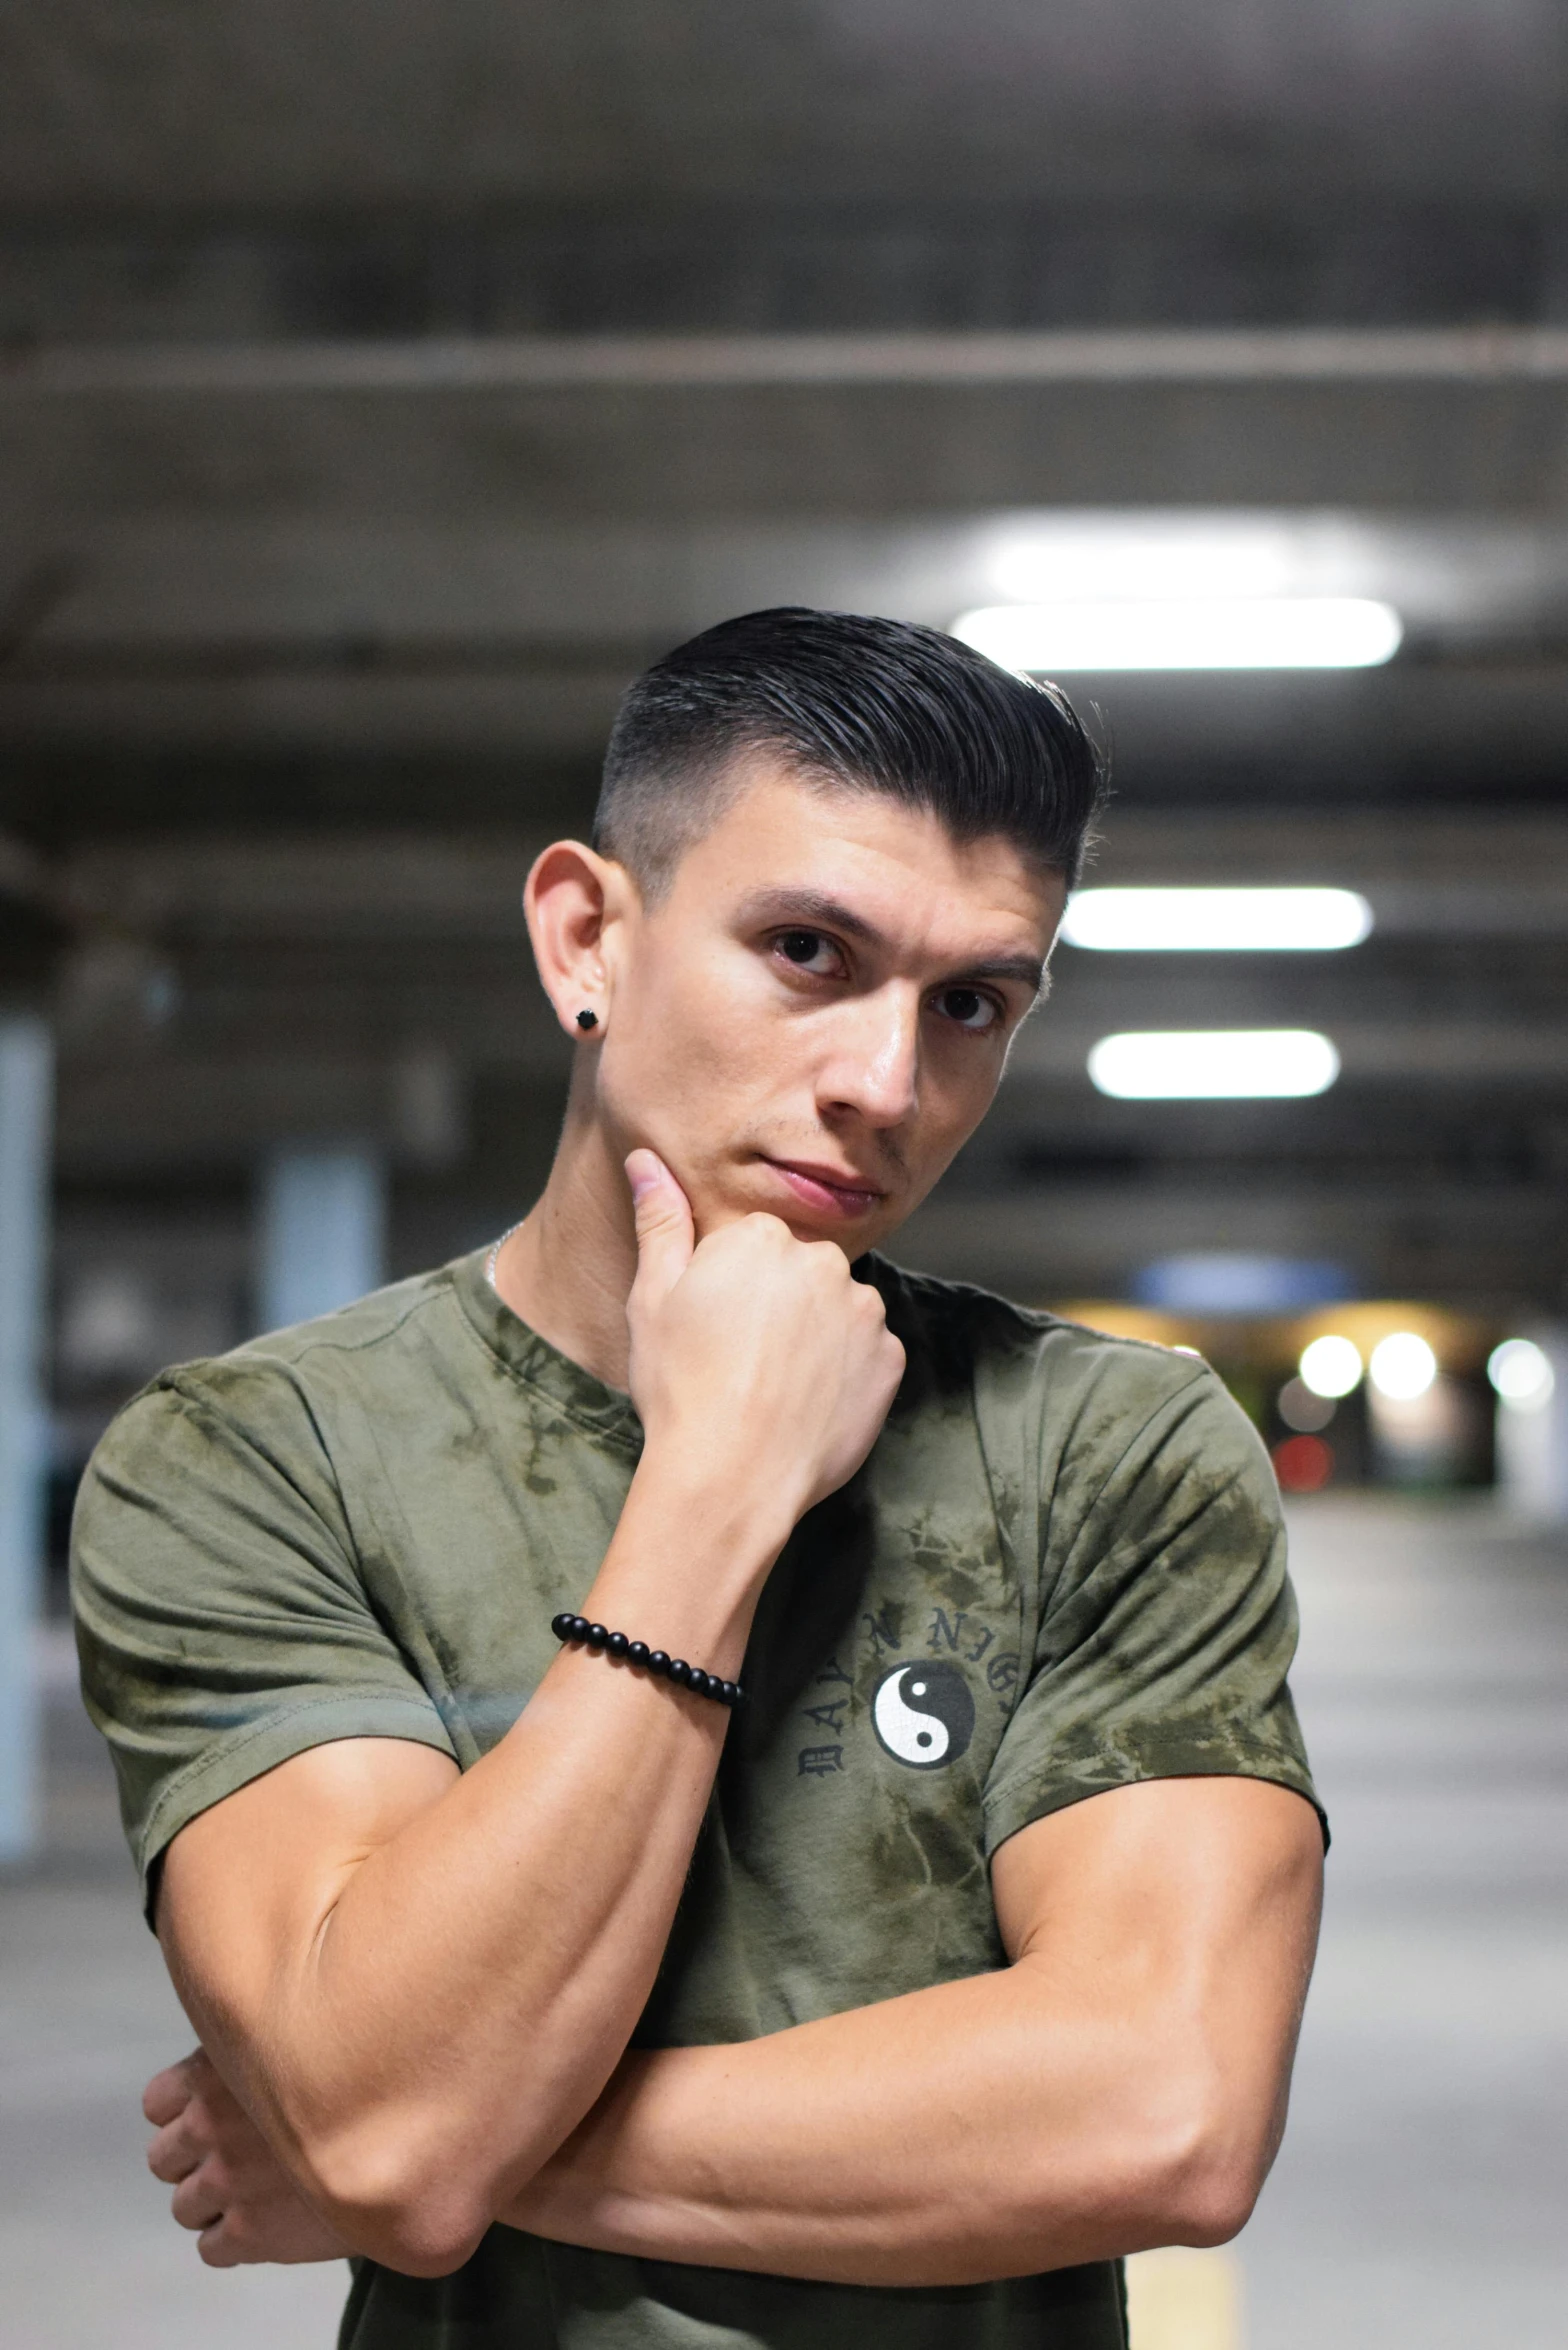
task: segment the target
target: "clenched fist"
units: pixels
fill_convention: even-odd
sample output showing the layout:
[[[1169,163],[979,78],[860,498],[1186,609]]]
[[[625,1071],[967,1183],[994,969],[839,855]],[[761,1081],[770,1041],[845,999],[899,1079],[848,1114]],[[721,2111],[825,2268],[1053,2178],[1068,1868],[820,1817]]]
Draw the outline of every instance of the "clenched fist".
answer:
[[[629,1387],[645,1429],[647,1456],[694,1490],[750,1491],[779,1513],[781,1540],[807,1509],[846,1482],[870,1452],[903,1375],[905,1351],[888,1329],[878,1290],[854,1279],[842,1251],[830,1242],[802,1243],[778,1217],[754,1213],[695,1240],[690,1206],[678,1183],[654,1152],[639,1149],[626,1162],[635,1202],[639,1265],[627,1308],[630,1342]]]

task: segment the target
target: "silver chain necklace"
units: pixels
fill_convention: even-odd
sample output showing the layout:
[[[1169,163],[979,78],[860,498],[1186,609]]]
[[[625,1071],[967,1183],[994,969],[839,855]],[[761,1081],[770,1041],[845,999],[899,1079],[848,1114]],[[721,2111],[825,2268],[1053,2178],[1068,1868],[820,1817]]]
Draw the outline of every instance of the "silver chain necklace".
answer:
[[[484,1272],[487,1283],[497,1293],[496,1273],[499,1255],[502,1249],[521,1227],[526,1217],[516,1222],[498,1237],[489,1250],[485,1261]]]

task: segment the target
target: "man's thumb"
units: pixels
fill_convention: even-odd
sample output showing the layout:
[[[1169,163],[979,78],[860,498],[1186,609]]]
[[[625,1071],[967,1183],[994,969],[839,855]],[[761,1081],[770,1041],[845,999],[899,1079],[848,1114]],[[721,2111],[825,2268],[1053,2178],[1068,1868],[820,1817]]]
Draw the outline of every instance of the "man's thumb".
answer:
[[[637,1281],[643,1292],[663,1297],[681,1275],[694,1252],[694,1229],[690,1205],[684,1192],[664,1162],[650,1149],[636,1149],[626,1158],[625,1169],[632,1193],[639,1258]]]

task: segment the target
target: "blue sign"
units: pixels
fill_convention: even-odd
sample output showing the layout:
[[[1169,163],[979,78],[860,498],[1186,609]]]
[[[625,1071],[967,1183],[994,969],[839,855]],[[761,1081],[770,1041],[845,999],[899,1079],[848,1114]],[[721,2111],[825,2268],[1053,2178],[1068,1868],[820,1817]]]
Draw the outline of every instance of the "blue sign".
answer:
[[[1158,1260],[1141,1269],[1132,1282],[1132,1297],[1139,1304],[1172,1312],[1200,1315],[1269,1315],[1295,1312],[1354,1297],[1357,1288],[1347,1268],[1333,1262],[1237,1252],[1216,1251],[1181,1254]]]

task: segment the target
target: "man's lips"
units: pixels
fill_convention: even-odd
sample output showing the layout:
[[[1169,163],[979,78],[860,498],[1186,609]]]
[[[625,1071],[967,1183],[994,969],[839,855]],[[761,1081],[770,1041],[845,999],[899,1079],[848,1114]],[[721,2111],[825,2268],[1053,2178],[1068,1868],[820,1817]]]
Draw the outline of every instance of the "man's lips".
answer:
[[[819,1210],[825,1209],[840,1215],[866,1214],[884,1195],[880,1189],[848,1178],[843,1172],[808,1163],[769,1159],[765,1161],[803,1203]]]

